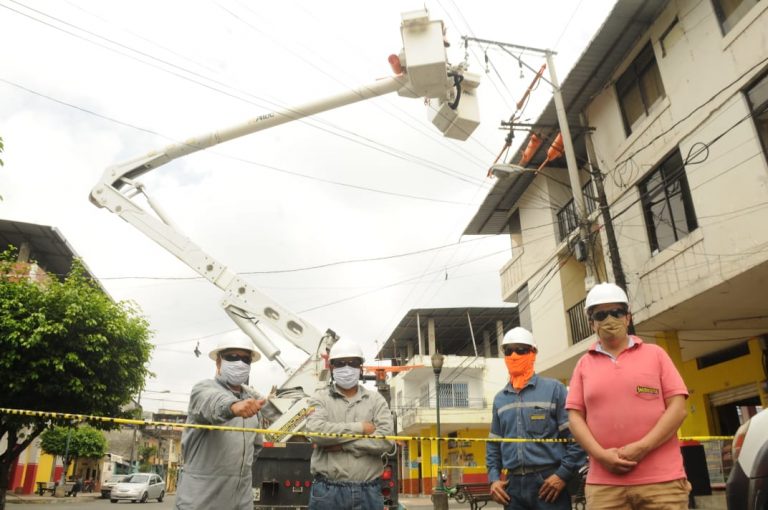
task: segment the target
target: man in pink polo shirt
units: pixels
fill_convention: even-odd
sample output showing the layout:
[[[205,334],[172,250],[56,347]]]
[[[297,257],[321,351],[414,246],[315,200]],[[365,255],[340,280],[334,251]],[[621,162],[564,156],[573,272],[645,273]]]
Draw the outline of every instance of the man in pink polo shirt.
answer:
[[[591,325],[599,339],[579,361],[574,369],[565,406],[568,412],[571,433],[587,452],[591,461],[586,486],[587,508],[593,509],[687,509],[691,486],[687,481],[676,433],[686,416],[687,389],[679,373],[666,352],[656,345],[644,343],[639,337],[628,335],[630,319],[628,299],[625,292],[615,284],[601,282],[587,294],[585,307]]]

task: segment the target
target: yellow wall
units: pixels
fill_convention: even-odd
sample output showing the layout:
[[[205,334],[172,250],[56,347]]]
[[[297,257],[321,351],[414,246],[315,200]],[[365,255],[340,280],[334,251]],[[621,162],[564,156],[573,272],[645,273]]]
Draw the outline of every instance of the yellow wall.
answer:
[[[486,443],[477,441],[463,442],[461,438],[483,438],[488,437],[489,428],[467,428],[462,430],[457,431],[457,438],[455,442],[448,443],[444,442],[442,453],[446,470],[453,468],[460,469],[462,476],[484,474],[486,471],[485,457]],[[452,453],[456,453],[459,459],[456,465],[448,465],[447,460]],[[457,483],[462,480],[453,480],[453,483]]]
[[[768,396],[760,388],[760,384],[765,378],[761,365],[761,351],[758,339],[750,339],[748,343],[750,352],[748,356],[744,356],[699,370],[695,360],[682,362],[677,334],[673,331],[661,333],[656,336],[657,344],[666,350],[679,370],[690,392],[687,404],[688,415],[680,430],[682,436],[715,435],[711,413],[706,396],[711,393],[734,387],[753,384],[760,393],[763,406],[768,408]]]
[[[47,482],[51,480],[54,472],[55,457],[49,454],[41,453],[38,465],[38,468],[36,476],[36,482]]]

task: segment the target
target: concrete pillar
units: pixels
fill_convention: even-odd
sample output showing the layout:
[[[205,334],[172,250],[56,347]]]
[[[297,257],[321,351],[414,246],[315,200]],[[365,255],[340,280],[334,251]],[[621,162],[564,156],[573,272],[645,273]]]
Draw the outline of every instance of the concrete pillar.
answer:
[[[423,347],[422,331],[420,319],[420,315],[418,312],[416,315],[417,341],[418,343],[418,352],[421,358],[424,354]]]
[[[428,355],[432,356],[431,355],[437,352],[435,322],[433,318],[429,318],[427,324],[427,328],[428,348]]]
[[[492,358],[491,348],[490,337],[490,332],[484,329],[483,334],[483,356],[486,358]]]
[[[407,359],[410,360],[414,357],[414,347],[413,342],[408,341],[406,345],[407,353]]]
[[[26,263],[30,262],[30,258],[31,250],[30,244],[26,241],[22,241],[18,249],[17,260],[19,262]]]
[[[497,348],[496,357],[503,357],[501,346],[503,340],[504,332],[503,321],[499,320],[496,323],[497,344]]]

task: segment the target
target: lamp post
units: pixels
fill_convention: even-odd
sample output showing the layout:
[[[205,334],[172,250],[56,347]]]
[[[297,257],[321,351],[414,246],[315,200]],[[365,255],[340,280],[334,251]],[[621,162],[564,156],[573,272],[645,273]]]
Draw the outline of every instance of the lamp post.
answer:
[[[431,357],[432,366],[435,377],[436,409],[436,423],[437,445],[437,459],[438,467],[437,471],[438,481],[438,488],[440,489],[432,494],[433,508],[436,510],[448,509],[448,495],[444,490],[442,471],[441,448],[440,441],[441,432],[440,415],[440,385],[439,381],[445,356],[436,351]]]

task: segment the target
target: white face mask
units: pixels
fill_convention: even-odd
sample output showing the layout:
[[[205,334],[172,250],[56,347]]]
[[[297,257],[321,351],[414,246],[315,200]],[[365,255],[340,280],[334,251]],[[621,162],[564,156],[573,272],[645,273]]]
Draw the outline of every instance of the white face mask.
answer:
[[[360,369],[348,366],[333,369],[333,378],[336,385],[343,389],[350,389],[357,385],[360,377]]]
[[[232,386],[240,386],[248,381],[250,373],[251,366],[241,361],[232,362],[221,359],[220,375],[224,382]]]

